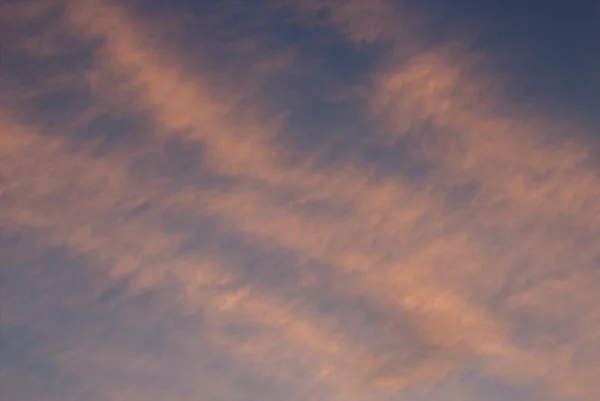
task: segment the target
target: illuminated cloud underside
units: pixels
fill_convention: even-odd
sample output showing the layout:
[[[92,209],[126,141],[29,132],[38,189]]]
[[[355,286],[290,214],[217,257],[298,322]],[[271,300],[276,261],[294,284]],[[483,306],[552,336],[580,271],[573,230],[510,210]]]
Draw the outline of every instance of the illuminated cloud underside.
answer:
[[[3,327],[24,329],[32,338],[43,332],[45,341],[30,344],[28,358],[49,368],[57,389],[47,399],[194,400],[198,399],[393,400],[434,397],[440,386],[451,386],[445,395],[477,400],[469,373],[529,391],[531,399],[592,400],[600,391],[600,321],[597,265],[600,258],[600,180],[584,122],[557,118],[540,108],[514,106],[504,95],[504,81],[475,67],[485,64],[485,55],[468,53],[466,43],[442,43],[424,48],[421,30],[404,30],[422,19],[384,1],[298,2],[289,4],[306,25],[321,7],[329,7],[327,24],[353,43],[391,43],[390,54],[370,72],[368,86],[359,92],[370,140],[382,146],[403,144],[430,167],[424,177],[415,178],[401,170],[382,176],[373,164],[349,155],[324,166],[315,155],[285,142],[286,123],[294,110],[273,116],[271,95],[263,83],[303,62],[297,52],[257,54],[255,62],[262,67],[245,71],[245,85],[236,86],[230,73],[190,64],[190,59],[167,41],[170,23],[104,0],[36,2],[6,7],[14,25],[48,18],[47,11],[60,10],[43,35],[16,42],[14,49],[39,63],[71,50],[59,42],[71,38],[89,49],[94,59],[83,69],[49,74],[31,88],[7,87],[0,116],[0,157],[6,194],[2,199],[3,263],[22,293],[39,280],[42,293],[29,296],[8,292]],[[144,128],[132,146],[109,146],[97,153],[97,143],[72,139],[96,119],[109,117],[131,120]],[[31,99],[71,90],[84,90],[94,103],[74,118],[49,125]],[[6,355],[1,381],[18,400],[44,390],[44,373],[31,373],[26,379]],[[38,266],[48,252],[57,249],[75,260],[79,270],[56,264],[51,278]],[[174,142],[197,152],[195,160],[182,167],[182,152],[168,153]],[[211,32],[197,38],[201,54],[211,55]],[[399,28],[388,21],[394,14],[411,23]],[[59,313],[74,316],[72,323],[61,323]],[[78,280],[89,281],[89,289],[76,289]],[[50,31],[59,43],[44,43]],[[158,346],[143,345],[151,336]]]

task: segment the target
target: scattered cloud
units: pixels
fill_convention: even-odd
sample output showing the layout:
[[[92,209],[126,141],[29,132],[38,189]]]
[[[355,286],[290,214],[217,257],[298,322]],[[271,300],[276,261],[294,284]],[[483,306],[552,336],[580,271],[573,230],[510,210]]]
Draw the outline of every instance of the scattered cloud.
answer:
[[[331,26],[359,51],[366,46],[388,46],[359,90],[336,81],[336,91],[360,100],[367,137],[349,141],[351,149],[328,164],[317,151],[293,147],[282,138],[294,110],[278,109],[270,79],[295,79],[307,64],[298,48],[267,52],[263,36],[227,39],[200,28],[193,58],[164,38],[171,37],[178,14],[161,19],[138,15],[133,4],[89,0],[10,4],[9,18],[45,29],[22,36],[11,26],[15,44],[9,54],[33,59],[38,80],[21,80],[19,69],[9,70],[17,83],[6,91],[0,122],[0,158],[6,194],[1,200],[3,255],[12,284],[23,291],[40,281],[39,295],[29,298],[12,291],[6,301],[5,327],[26,331],[32,339],[27,358],[49,365],[52,373],[28,369],[28,376],[16,381],[15,400],[54,377],[70,382],[63,399],[177,399],[399,399],[455,378],[464,397],[478,397],[467,374],[477,365],[480,380],[494,378],[511,387],[535,386],[525,396],[534,401],[549,392],[563,399],[591,400],[598,392],[600,320],[597,310],[600,212],[597,205],[600,183],[585,121],[555,117],[541,107],[514,103],[505,91],[506,81],[486,69],[487,55],[467,50],[468,39],[429,46],[421,16],[404,5],[385,1],[301,2],[289,5],[303,24]],[[417,179],[402,168],[381,175],[377,160],[355,157],[366,142],[377,149],[396,146],[426,162],[428,169]],[[222,69],[194,60],[211,57],[224,39],[227,43]],[[7,354],[4,381],[20,374],[10,363],[21,357]],[[44,72],[41,67],[63,53],[61,68]],[[87,51],[69,54],[68,40]],[[251,65],[240,70],[237,62],[251,59]],[[77,92],[77,113],[69,101]]]

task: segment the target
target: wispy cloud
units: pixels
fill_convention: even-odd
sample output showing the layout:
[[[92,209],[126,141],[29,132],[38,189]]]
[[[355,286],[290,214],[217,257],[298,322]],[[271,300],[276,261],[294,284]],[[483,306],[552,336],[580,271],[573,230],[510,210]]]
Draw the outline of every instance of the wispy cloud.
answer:
[[[587,401],[600,390],[592,379],[600,373],[595,361],[600,325],[595,309],[598,255],[598,177],[584,136],[568,136],[586,129],[580,122],[545,114],[543,109],[513,104],[503,90],[503,82],[485,70],[485,55],[467,52],[461,43],[426,46],[423,29],[408,35],[407,27],[422,20],[392,2],[300,3],[303,21],[310,25],[311,13],[328,8],[328,20],[351,41],[365,45],[384,43],[391,48],[370,76],[369,88],[360,90],[370,142],[381,147],[401,141],[410,153],[428,161],[428,171],[418,181],[401,171],[378,176],[377,165],[348,154],[325,166],[314,153],[292,147],[282,139],[291,110],[271,116],[274,106],[264,86],[275,72],[284,74],[302,61],[294,50],[256,55],[238,87],[229,70],[200,67],[166,41],[171,25],[137,16],[132,7],[91,0],[59,3],[53,31],[92,47],[93,65],[66,75],[92,100],[76,118],[51,125],[23,120],[39,114],[39,107],[12,90],[2,118],[0,152],[7,193],[1,213],[5,232],[20,233],[31,241],[33,254],[55,246],[87,258],[85,274],[104,275],[86,294],[72,293],[73,300],[60,306],[79,316],[90,311],[104,319],[73,330],[42,354],[65,375],[71,376],[98,397],[197,399],[250,399],[257,394],[274,399],[387,399],[449,377],[459,377],[475,363],[484,366],[486,375],[499,376],[507,385],[532,382],[565,396]],[[84,132],[98,116],[115,116],[142,124],[134,146],[106,146],[101,154],[95,153],[94,140],[75,143],[73,135]],[[64,335],[53,314],[36,323],[8,302],[10,323]],[[138,351],[135,337],[150,332],[164,333],[151,352]],[[36,22],[45,8],[33,2],[14,16]],[[230,64],[261,40],[233,41]],[[208,33],[196,39],[208,58],[216,40]],[[23,52],[44,59],[47,47],[27,45]],[[48,94],[48,87],[34,84],[31,98]],[[218,381],[219,363],[234,367]],[[411,23],[399,29],[392,22],[397,15]],[[248,271],[254,262],[262,265],[252,277]],[[58,266],[57,280],[70,281]],[[65,297],[49,286],[50,298]]]

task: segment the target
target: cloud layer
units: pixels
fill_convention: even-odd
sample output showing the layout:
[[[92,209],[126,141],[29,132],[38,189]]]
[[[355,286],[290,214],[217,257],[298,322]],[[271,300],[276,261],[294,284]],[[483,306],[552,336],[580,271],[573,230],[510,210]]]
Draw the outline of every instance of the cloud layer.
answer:
[[[77,1],[10,2],[2,13],[11,40],[5,55],[0,151],[4,191],[2,202],[3,329],[6,340],[1,381],[10,399],[79,399],[352,400],[457,399],[592,400],[600,391],[600,319],[598,301],[600,246],[600,184],[592,118],[551,113],[542,103],[519,103],[510,96],[510,76],[499,75],[491,54],[470,50],[475,31],[441,41],[432,39],[429,22],[433,14],[397,2],[377,1],[263,3],[242,19],[235,6],[200,9],[181,3],[168,9],[145,2]],[[301,110],[316,101],[331,118],[318,121]],[[339,66],[329,53],[355,60],[355,67]]]

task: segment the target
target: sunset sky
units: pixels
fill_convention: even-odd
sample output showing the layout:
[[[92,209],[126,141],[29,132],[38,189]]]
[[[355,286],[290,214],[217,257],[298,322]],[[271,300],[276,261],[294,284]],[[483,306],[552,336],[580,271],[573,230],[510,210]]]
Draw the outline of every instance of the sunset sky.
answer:
[[[9,401],[598,401],[600,393],[600,1],[425,0],[4,0],[0,18],[2,49],[0,84],[0,167],[3,193],[0,199],[0,400]]]

